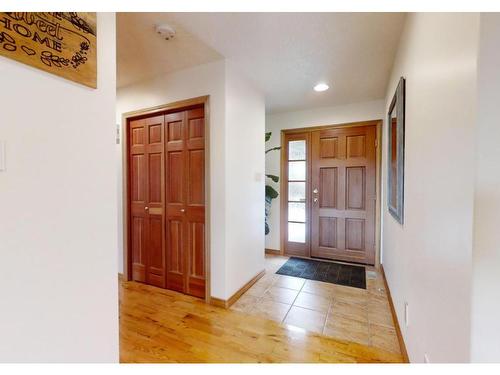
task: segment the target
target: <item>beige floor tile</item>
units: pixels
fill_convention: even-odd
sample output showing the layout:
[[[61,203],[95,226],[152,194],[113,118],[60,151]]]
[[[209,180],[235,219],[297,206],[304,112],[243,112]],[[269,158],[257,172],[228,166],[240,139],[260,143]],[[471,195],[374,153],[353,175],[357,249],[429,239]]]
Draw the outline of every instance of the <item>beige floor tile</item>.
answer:
[[[352,304],[358,305],[362,307],[366,307],[368,303],[368,293],[361,293],[357,291],[352,289],[356,288],[351,288],[347,289],[344,287],[343,289],[339,288],[335,288],[332,293],[333,300],[337,300]]]
[[[375,324],[391,328],[394,328],[394,323],[391,312],[381,309],[376,309],[372,307],[368,309],[368,318],[369,322]]]
[[[331,284],[333,288],[335,294],[348,296],[353,297],[362,297],[367,298],[369,294],[369,292],[365,289],[357,288],[334,284]]]
[[[376,308],[384,308],[390,310],[390,306],[389,304],[388,297],[384,294],[375,294],[370,292],[368,296],[368,301],[370,306],[372,306]]]
[[[261,298],[253,296],[245,293],[232,305],[230,309],[248,313],[249,312],[250,312],[260,299]]]
[[[306,280],[304,285],[301,291],[318,295],[328,298],[332,297],[334,290],[334,286],[330,283],[326,283],[313,280]]]
[[[287,315],[284,321],[285,324],[289,324],[295,326],[319,333],[322,333],[324,325],[326,318],[326,313],[303,308],[296,306],[292,306]]]
[[[323,334],[329,336],[366,345],[370,345],[369,325],[356,320],[348,319],[341,315],[329,314],[324,329]]]
[[[262,297],[269,288],[269,286],[261,285],[253,285],[249,290],[245,292],[245,294],[250,295],[257,297]]]
[[[376,280],[367,280],[367,284],[366,284],[368,292],[370,293],[377,294],[386,295],[386,291],[384,283]]]
[[[298,295],[293,305],[296,306],[313,310],[326,313],[331,305],[332,299],[320,295],[304,292],[301,291]]]
[[[254,284],[256,286],[269,287],[275,283],[275,282],[279,277],[280,276],[273,273],[268,273],[265,275]]]
[[[400,348],[395,329],[375,324],[369,324],[370,337],[371,345],[375,347],[396,353],[400,353]]]
[[[267,299],[287,304],[293,304],[293,303],[299,292],[295,290],[273,286],[267,290],[263,295],[263,299]]]
[[[279,322],[282,322],[285,317],[291,306],[291,305],[278,302],[271,300],[266,300],[262,299],[250,310],[250,314],[260,316],[272,320]]]
[[[301,289],[305,282],[305,279],[287,276],[282,275],[278,275],[279,277],[275,280],[274,285],[274,286],[286,288],[296,290],[301,290]]]
[[[368,311],[367,307],[359,304],[354,304],[334,299],[330,309],[330,314],[338,315],[351,320],[355,320],[362,323],[368,323]]]

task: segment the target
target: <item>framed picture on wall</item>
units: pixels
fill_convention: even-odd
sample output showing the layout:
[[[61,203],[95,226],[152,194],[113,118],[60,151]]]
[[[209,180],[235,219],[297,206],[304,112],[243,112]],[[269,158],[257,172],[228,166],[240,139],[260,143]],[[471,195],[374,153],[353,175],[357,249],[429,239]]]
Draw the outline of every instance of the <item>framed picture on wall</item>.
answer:
[[[404,156],[405,152],[404,148],[405,144],[405,79],[401,77],[390,105],[387,118],[388,128],[388,195],[387,199],[388,205],[388,209],[392,216],[401,224],[403,224],[404,218]]]

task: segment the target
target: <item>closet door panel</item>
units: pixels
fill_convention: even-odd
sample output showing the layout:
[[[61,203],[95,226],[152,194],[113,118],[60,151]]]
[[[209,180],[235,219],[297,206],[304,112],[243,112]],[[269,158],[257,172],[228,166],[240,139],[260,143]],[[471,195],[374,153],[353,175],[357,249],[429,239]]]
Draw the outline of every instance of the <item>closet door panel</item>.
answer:
[[[186,189],[185,180],[185,161],[186,157],[184,149],[185,139],[185,116],[184,112],[177,112],[165,115],[165,133],[169,135],[165,147],[166,159],[165,168],[166,184],[165,188],[166,194],[167,220],[166,228],[167,238],[167,288],[173,290],[181,292],[185,292],[186,288],[186,259],[185,245],[186,239],[184,217]]]

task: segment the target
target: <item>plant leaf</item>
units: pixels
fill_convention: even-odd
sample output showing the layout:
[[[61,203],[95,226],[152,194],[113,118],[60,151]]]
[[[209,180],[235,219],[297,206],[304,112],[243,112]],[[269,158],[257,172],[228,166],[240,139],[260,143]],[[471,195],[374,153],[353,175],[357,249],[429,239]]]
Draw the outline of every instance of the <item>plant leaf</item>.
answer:
[[[278,183],[279,181],[279,177],[275,175],[267,174],[266,173],[266,177],[270,178],[273,182]]]
[[[266,154],[271,151],[275,150],[279,150],[282,148],[279,146],[275,147],[274,147],[265,151]]]
[[[271,139],[272,132],[266,132],[265,135],[265,142],[269,141],[270,137]]]
[[[278,197],[279,193],[272,187],[268,185],[266,185],[265,188],[265,192],[266,198],[269,197],[270,199],[274,199]]]

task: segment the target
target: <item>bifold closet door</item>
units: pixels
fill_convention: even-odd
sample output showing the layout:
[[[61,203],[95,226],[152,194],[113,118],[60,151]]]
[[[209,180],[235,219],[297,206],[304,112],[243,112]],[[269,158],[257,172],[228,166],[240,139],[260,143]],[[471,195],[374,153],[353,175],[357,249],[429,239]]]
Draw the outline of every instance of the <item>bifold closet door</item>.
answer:
[[[165,270],[166,266],[165,249],[164,182],[164,115],[153,117],[131,121],[129,127],[129,146],[130,220],[130,236],[132,279],[138,281],[165,288]]]
[[[166,136],[165,149],[166,160],[165,164],[166,188],[166,218],[167,288],[199,297],[205,297],[205,159],[204,108],[196,108],[180,112],[172,113],[165,115],[165,132]]]

